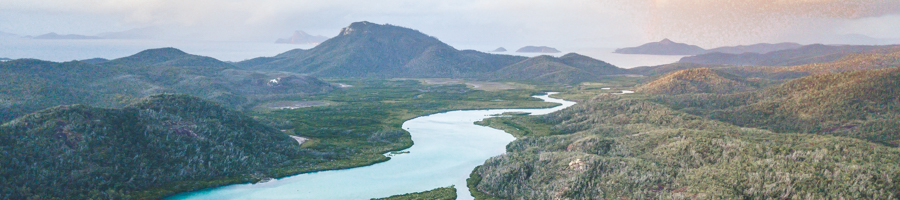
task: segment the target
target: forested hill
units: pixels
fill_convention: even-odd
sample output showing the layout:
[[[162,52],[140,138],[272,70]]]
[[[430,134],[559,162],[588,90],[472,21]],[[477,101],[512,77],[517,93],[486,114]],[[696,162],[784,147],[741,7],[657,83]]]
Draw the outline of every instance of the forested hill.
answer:
[[[900,184],[894,181],[900,179],[900,148],[900,117],[900,67],[812,75],[754,91],[729,94],[687,93],[677,95],[631,94],[619,95],[601,94],[564,110],[543,116],[522,116],[489,119],[481,123],[504,129],[521,137],[507,146],[507,153],[489,160],[474,171],[469,181],[475,192],[508,199],[807,199],[893,199],[900,196]]]
[[[898,135],[900,124],[900,89],[900,68],[893,67],[885,69],[861,70],[837,73],[828,73],[809,76],[797,79],[778,85],[748,93],[741,93],[726,95],[709,95],[695,94],[659,97],[661,101],[694,114],[742,126],[766,129],[777,132],[798,132],[853,137],[893,146],[900,146],[900,135]]]
[[[606,75],[623,74],[625,70],[614,66],[605,62],[593,59],[589,57],[574,53],[570,53],[558,58],[545,55],[530,58],[520,62],[510,65],[498,70],[495,75],[490,79],[499,80],[512,80],[532,82],[542,84],[550,83],[561,84],[572,84],[587,81],[596,80],[600,77]]]
[[[542,77],[560,75],[552,73],[568,73],[569,67],[576,67],[588,71],[592,74],[619,73],[625,71],[617,68],[610,70],[605,70],[612,65],[586,57],[591,60],[565,64],[570,66],[557,67],[559,62],[548,64],[541,62],[528,62],[526,57],[492,54],[469,50],[460,51],[432,37],[415,30],[397,26],[376,24],[369,22],[356,22],[341,30],[339,35],[324,42],[309,50],[294,50],[271,57],[257,58],[236,63],[240,69],[283,71],[308,74],[318,77],[359,77],[382,78],[465,78],[491,80],[501,77],[506,80],[539,82],[543,81]],[[532,72],[538,72],[542,74],[530,74],[526,76],[510,76],[508,71],[503,71],[510,68],[530,68]],[[604,68],[604,73],[590,70]],[[522,66],[523,62],[539,64]],[[585,60],[579,56],[578,60]]]
[[[707,68],[697,68],[693,69],[687,69],[673,72],[658,78],[638,88],[636,92],[656,94],[668,94],[672,95],[676,94],[697,93],[711,93],[722,94],[747,91],[755,89],[759,86],[759,83],[750,82],[738,76]]]
[[[256,122],[251,117],[230,110],[215,103],[184,95],[155,95],[121,109],[105,109],[81,105],[58,106],[19,118],[0,126],[0,152],[3,156],[0,172],[4,178],[0,183],[0,199],[123,199],[159,198],[167,193],[207,187],[227,182],[246,181],[273,176],[268,170],[285,164],[290,160],[301,155],[299,145],[285,134]],[[155,193],[136,193],[136,191],[155,191]]]
[[[119,108],[141,98],[160,93],[185,93],[222,103],[232,108],[241,108],[258,100],[269,99],[287,95],[305,95],[322,93],[337,89],[333,85],[310,76],[283,72],[259,72],[234,69],[232,65],[207,57],[191,55],[172,48],[146,50],[131,56],[97,64],[91,64],[77,61],[60,63],[29,59],[0,62],[0,73],[3,77],[0,81],[0,122],[7,121],[25,114],[58,105],[81,104],[104,107]]]

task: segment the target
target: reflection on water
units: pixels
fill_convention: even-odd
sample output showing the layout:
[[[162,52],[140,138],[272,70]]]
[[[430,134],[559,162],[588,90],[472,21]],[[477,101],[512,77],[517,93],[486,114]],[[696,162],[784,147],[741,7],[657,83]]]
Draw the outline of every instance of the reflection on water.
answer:
[[[415,145],[397,154],[393,154],[391,160],[370,166],[341,170],[302,174],[258,184],[239,184],[177,195],[168,199],[349,199],[367,199],[428,190],[440,187],[455,185],[458,193],[458,199],[473,199],[467,189],[465,180],[476,166],[483,164],[488,158],[505,153],[505,146],[516,138],[509,134],[496,129],[475,125],[474,122],[505,112],[527,112],[538,115],[554,112],[575,104],[575,102],[553,99],[546,95],[538,97],[544,100],[563,104],[556,107],[544,109],[506,109],[453,111],[414,118],[403,123],[402,128],[410,132]]]

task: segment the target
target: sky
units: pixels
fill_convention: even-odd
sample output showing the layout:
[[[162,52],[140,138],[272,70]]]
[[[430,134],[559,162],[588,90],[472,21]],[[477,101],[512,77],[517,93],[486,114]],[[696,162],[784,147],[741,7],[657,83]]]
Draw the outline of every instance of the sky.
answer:
[[[616,47],[633,46],[666,38],[707,48],[767,42],[834,43],[850,43],[871,38],[893,39],[900,38],[900,1],[894,0],[490,0],[428,0],[331,0],[327,1],[295,0],[3,0],[0,4],[0,31],[20,35],[37,35],[49,33],[92,35],[133,30],[153,33],[155,39],[221,41],[248,41],[271,42],[279,38],[288,37],[297,29],[315,35],[336,36],[342,28],[357,20],[391,24],[416,29],[455,46],[515,47],[521,45],[538,45],[576,47]]]

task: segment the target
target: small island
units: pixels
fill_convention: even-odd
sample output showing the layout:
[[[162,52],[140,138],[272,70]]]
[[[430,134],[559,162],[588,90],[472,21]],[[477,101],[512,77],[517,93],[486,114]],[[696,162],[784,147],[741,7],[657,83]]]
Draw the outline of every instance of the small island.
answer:
[[[560,51],[554,48],[545,46],[527,46],[519,49],[515,52],[524,53],[560,53]]]
[[[503,47],[500,47],[490,52],[505,52],[508,50]]]

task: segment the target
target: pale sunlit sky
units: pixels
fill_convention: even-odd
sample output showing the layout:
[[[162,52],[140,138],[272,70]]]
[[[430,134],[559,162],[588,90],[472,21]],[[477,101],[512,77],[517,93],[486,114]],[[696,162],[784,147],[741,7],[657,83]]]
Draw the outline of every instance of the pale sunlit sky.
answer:
[[[866,37],[889,39],[900,38],[900,1],[894,0],[569,0],[476,0],[429,1],[417,0],[393,0],[379,1],[345,0],[316,1],[306,0],[3,0],[0,4],[0,31],[24,36],[50,33],[91,35],[139,29],[152,32],[157,39],[224,41],[256,41],[267,42],[290,35],[294,30],[302,30],[315,35],[335,36],[341,28],[356,20],[391,24],[417,29],[452,45],[473,45],[496,46],[539,45],[581,47],[612,47],[631,46],[665,38],[709,48],[725,45],[749,44],[762,42],[847,43]]]

